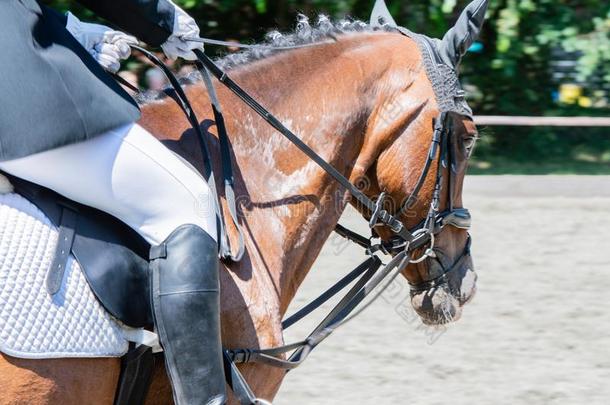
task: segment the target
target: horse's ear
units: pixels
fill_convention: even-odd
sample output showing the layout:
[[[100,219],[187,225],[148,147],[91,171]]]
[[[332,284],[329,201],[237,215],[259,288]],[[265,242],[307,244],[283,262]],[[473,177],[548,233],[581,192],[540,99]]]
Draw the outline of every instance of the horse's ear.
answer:
[[[381,27],[385,25],[396,27],[397,25],[390,12],[384,0],[376,0],[372,13],[370,21],[370,25],[373,27]]]
[[[479,35],[483,25],[489,1],[487,0],[474,0],[464,10],[457,21],[454,27],[449,30],[443,38],[439,49],[442,54],[444,60],[450,61],[453,67],[457,67],[463,57]]]

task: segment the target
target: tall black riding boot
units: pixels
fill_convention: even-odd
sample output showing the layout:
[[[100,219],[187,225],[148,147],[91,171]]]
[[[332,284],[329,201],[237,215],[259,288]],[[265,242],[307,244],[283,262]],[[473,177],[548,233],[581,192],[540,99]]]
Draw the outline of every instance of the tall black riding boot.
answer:
[[[222,359],[220,328],[219,265],[216,242],[202,229],[194,225],[185,225],[173,232],[163,244],[152,248],[151,253],[151,287],[155,324],[161,344],[164,350],[166,367],[172,384],[174,399],[177,405],[222,404],[226,402],[225,380]]]

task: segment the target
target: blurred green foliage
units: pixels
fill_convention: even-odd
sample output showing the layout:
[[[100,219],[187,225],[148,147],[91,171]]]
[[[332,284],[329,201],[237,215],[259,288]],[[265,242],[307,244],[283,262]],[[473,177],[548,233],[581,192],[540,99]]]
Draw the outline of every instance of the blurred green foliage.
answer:
[[[606,0],[491,0],[488,20],[481,37],[482,49],[465,57],[462,69],[462,79],[470,95],[470,103],[478,114],[517,115],[609,115],[608,99],[610,88],[610,2]],[[234,39],[247,42],[259,41],[270,30],[290,31],[293,27],[297,13],[303,13],[312,17],[322,13],[338,18],[348,17],[367,20],[375,0],[175,0],[200,23],[203,36],[221,39]],[[484,134],[476,158],[483,162],[503,161],[526,162],[531,165],[543,162],[582,162],[587,165],[599,164],[602,171],[610,171],[610,129],[504,128],[482,129]],[[388,5],[398,23],[414,31],[441,38],[468,2],[464,0],[387,0]],[[578,62],[572,80],[579,81],[585,88],[585,95],[598,97],[590,108],[558,104],[555,96],[561,84],[553,79],[553,61],[557,59],[554,53],[558,50],[578,53]],[[66,0],[46,1],[60,10],[70,10],[84,19],[95,20],[94,16],[74,2]],[[490,164],[480,164],[482,170]]]

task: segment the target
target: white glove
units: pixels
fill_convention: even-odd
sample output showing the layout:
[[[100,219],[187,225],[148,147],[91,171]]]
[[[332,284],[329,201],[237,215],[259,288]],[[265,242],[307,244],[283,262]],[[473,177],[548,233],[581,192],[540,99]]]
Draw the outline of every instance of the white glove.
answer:
[[[104,69],[115,74],[120,68],[120,60],[128,58],[131,52],[131,45],[138,45],[138,40],[134,37],[122,32],[113,30],[107,26],[82,22],[76,17],[68,11],[66,28],[78,41],[96,60]]]
[[[178,6],[174,5],[175,9],[175,16],[173,29],[173,33],[161,47],[166,55],[171,59],[176,59],[179,57],[188,60],[195,60],[196,56],[191,50],[196,49],[204,50],[203,43],[187,41],[182,38],[199,38],[200,30],[194,19]]]

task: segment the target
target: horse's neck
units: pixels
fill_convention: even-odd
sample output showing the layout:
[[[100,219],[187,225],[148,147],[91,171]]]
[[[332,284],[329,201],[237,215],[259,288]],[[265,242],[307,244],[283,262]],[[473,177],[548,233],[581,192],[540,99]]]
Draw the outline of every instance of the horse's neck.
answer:
[[[328,175],[288,141],[223,88],[218,88],[236,163],[236,192],[239,197],[248,253],[242,263],[231,266],[223,279],[223,326],[229,330],[239,329],[252,322],[255,330],[270,322],[277,325],[346,206],[346,195]],[[371,103],[378,97],[374,86],[387,67],[371,61],[369,49],[362,49],[362,38],[344,39],[339,43],[280,54],[236,70],[230,75],[326,160],[348,177],[360,177],[358,161]],[[154,134],[169,133],[158,137],[178,141],[176,150],[195,163],[199,160],[188,152],[196,149],[191,137],[183,136],[188,127],[183,120],[155,120],[153,115],[173,109],[178,114],[177,108],[166,102],[144,109],[144,121]],[[187,89],[200,118],[211,117],[208,98],[202,85],[194,85]],[[277,340],[277,336],[271,336],[263,343],[259,332],[259,345]]]
[[[242,180],[238,194],[248,196],[244,211],[246,227],[249,233],[249,258],[255,262],[254,272],[269,275],[269,291],[277,295],[280,313],[284,312],[319,253],[346,205],[346,197],[334,180],[286,139],[252,112],[239,104],[229,119],[229,129],[232,134],[232,144]],[[323,49],[312,49],[277,56],[259,63],[242,72],[236,72],[237,81],[242,83],[289,128],[295,132],[300,138],[347,177],[351,177],[361,148],[371,96],[369,84],[376,80],[375,72],[363,72],[361,62],[350,54],[350,44]]]

